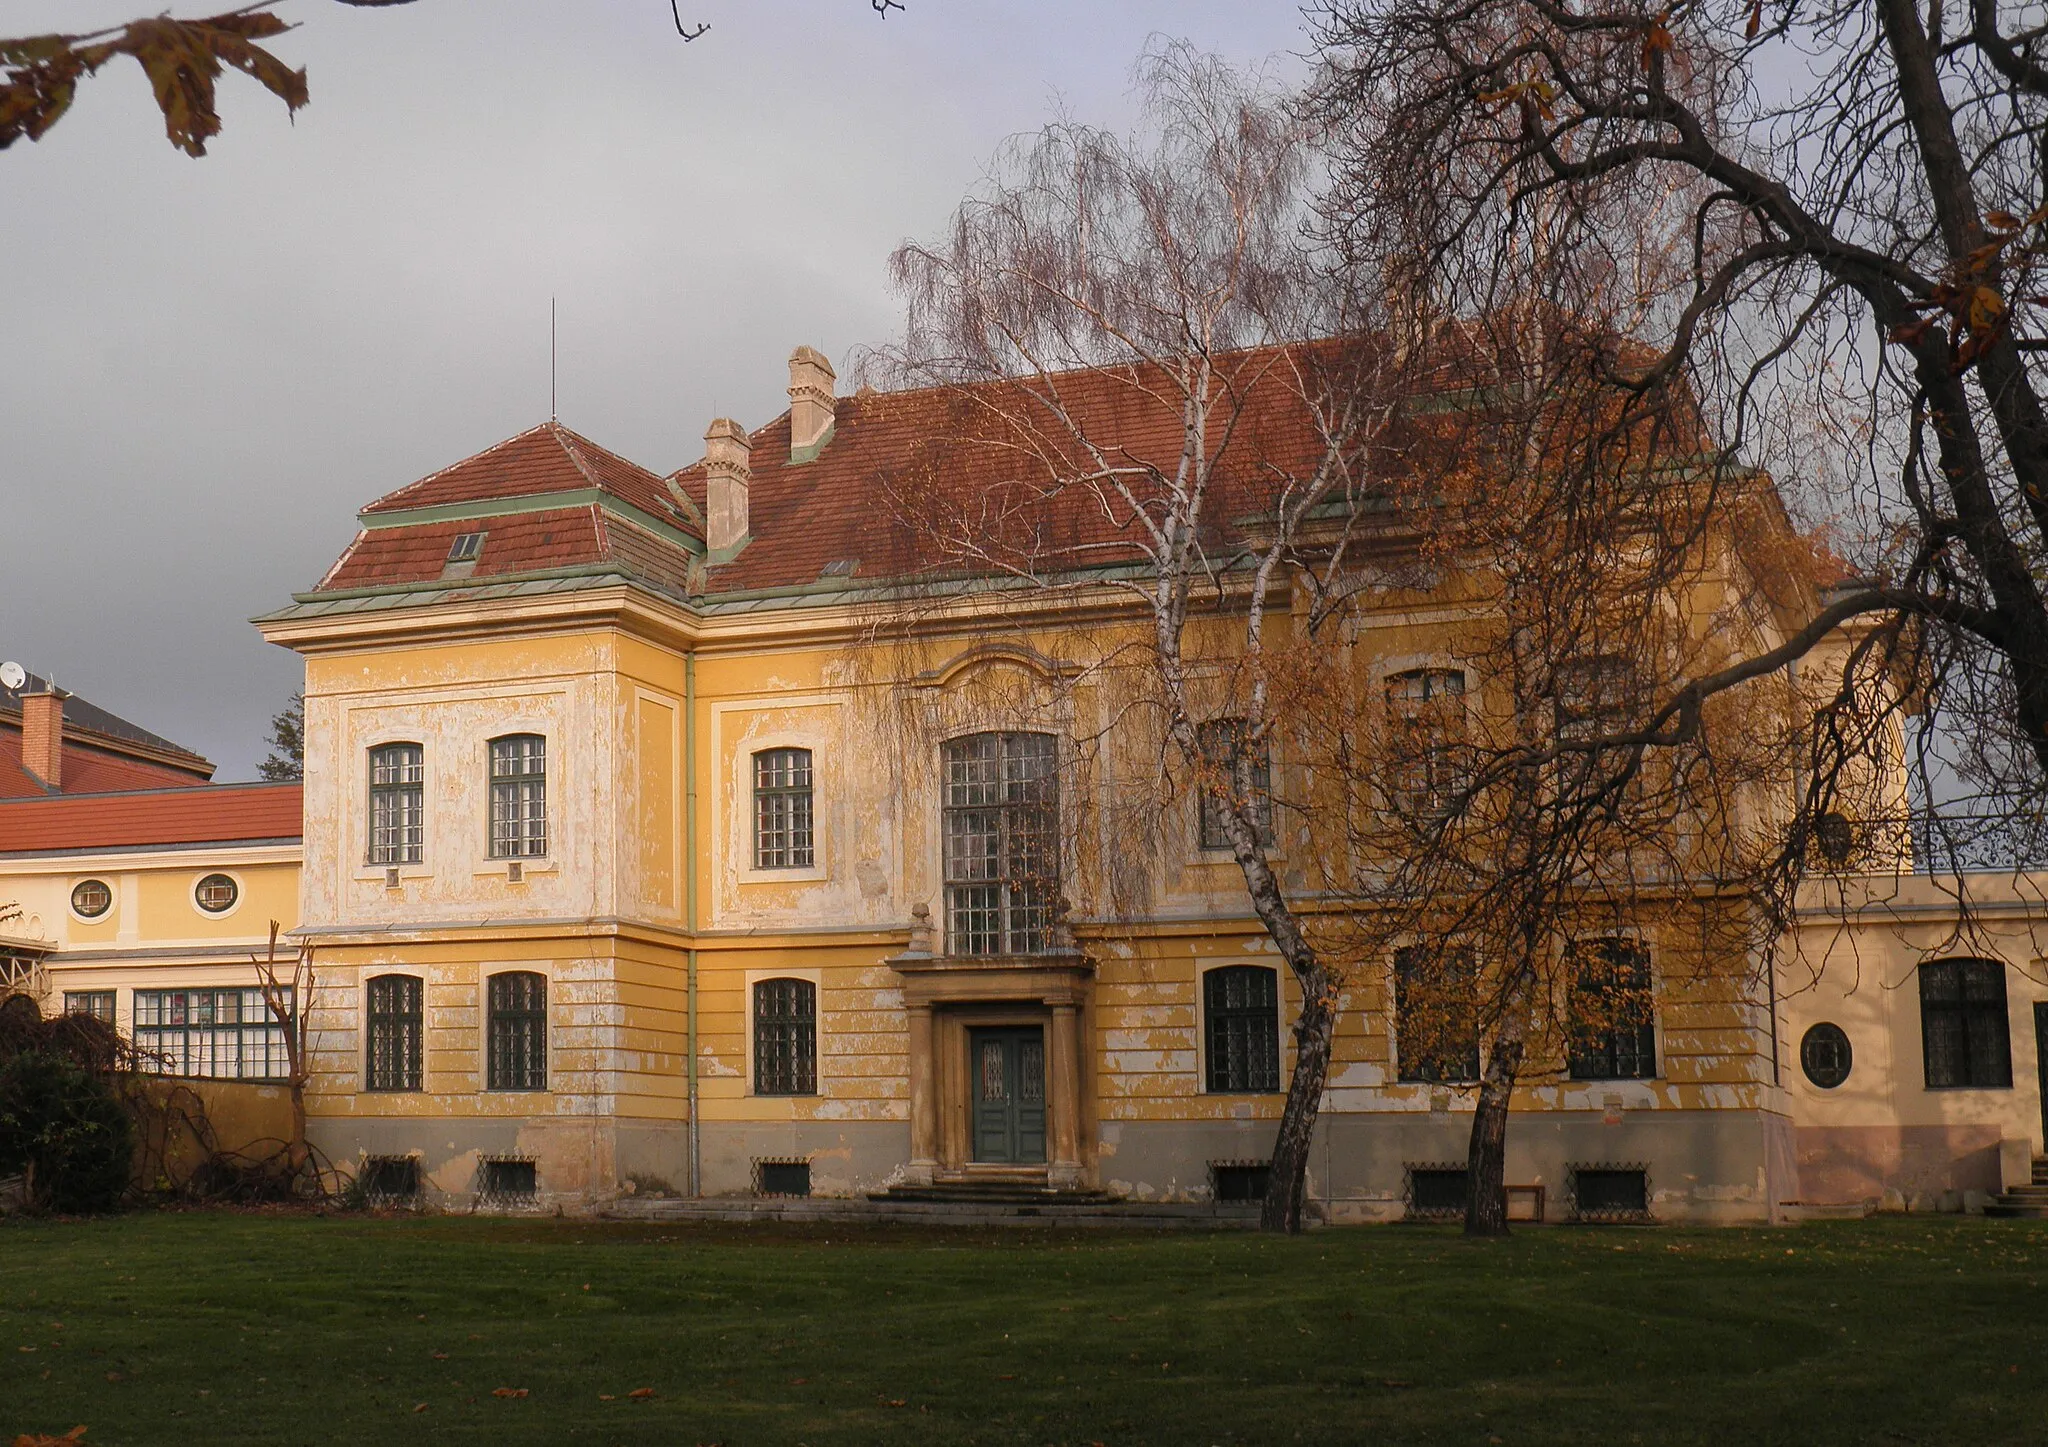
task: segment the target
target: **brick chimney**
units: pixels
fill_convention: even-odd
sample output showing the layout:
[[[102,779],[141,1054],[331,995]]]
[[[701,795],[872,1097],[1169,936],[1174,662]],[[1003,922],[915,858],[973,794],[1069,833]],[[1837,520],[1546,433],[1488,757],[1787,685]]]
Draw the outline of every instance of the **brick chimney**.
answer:
[[[801,463],[813,460],[830,440],[835,418],[835,392],[836,373],[824,355],[812,347],[800,345],[792,354],[789,361],[790,433],[790,462]]]
[[[63,700],[70,695],[53,684],[47,684],[38,690],[22,694],[22,761],[26,769],[48,788],[59,791],[62,782]]]
[[[750,441],[745,430],[732,418],[715,419],[705,433],[706,511],[706,544],[713,553],[730,549],[745,541],[749,534],[748,492],[750,479]]]

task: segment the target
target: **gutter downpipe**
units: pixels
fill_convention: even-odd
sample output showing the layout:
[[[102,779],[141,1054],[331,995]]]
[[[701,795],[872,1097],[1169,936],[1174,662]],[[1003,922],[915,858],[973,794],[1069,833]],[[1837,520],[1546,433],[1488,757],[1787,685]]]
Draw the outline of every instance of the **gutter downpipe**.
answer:
[[[701,1146],[698,1041],[698,950],[695,942],[697,926],[697,783],[696,758],[695,660],[693,651],[684,656],[684,763],[686,779],[685,800],[685,899],[686,929],[691,942],[687,950],[686,998],[687,1002],[687,1099],[689,1134],[689,1193],[692,1198],[701,1196]]]

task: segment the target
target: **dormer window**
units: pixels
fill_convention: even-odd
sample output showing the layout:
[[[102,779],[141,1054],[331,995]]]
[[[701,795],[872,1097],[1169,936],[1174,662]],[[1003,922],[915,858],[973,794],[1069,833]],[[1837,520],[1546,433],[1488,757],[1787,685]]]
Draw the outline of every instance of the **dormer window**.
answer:
[[[486,531],[476,531],[457,535],[452,541],[445,561],[450,564],[471,563],[478,561],[486,536]]]

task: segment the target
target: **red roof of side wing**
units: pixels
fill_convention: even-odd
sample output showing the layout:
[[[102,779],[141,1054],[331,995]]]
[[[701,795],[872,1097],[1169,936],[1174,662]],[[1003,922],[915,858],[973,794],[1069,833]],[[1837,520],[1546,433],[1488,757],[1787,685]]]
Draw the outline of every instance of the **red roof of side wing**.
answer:
[[[0,854],[101,851],[298,841],[302,834],[302,786],[297,783],[200,786],[162,790],[0,800]]]

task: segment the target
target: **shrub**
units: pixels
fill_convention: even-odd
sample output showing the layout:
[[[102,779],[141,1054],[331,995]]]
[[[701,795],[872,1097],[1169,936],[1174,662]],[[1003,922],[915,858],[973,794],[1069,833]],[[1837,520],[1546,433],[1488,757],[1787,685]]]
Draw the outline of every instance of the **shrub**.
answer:
[[[106,1083],[70,1058],[31,1050],[0,1060],[0,1176],[24,1171],[29,1177],[32,1204],[65,1213],[102,1211],[115,1207],[130,1179],[134,1134],[130,1119]]]

